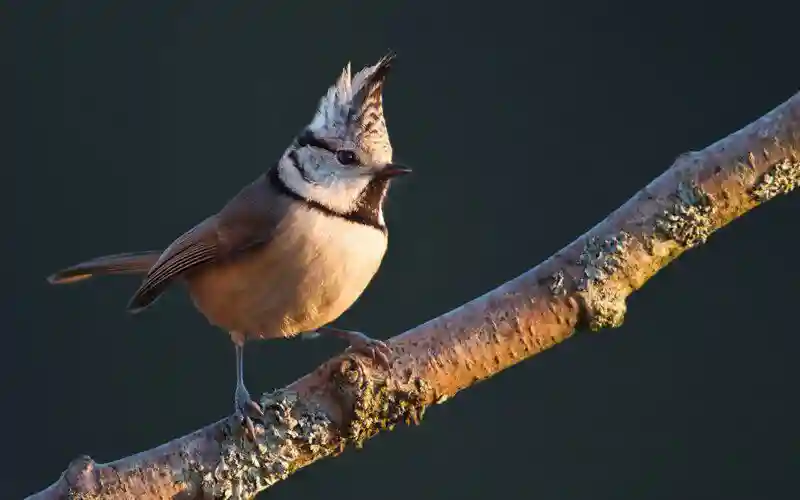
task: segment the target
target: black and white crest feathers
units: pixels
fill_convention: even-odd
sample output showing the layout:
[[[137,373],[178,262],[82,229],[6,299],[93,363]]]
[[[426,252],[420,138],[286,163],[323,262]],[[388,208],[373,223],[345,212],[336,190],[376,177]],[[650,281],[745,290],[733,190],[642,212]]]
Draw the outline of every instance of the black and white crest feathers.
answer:
[[[325,96],[321,99],[316,113],[309,127],[316,135],[323,137],[337,137],[346,141],[351,141],[370,153],[371,158],[379,163],[390,163],[392,159],[392,149],[384,117],[382,93],[384,83],[395,57],[394,53],[389,53],[372,66],[368,66],[351,76],[351,64],[347,64],[335,84],[330,87]]]

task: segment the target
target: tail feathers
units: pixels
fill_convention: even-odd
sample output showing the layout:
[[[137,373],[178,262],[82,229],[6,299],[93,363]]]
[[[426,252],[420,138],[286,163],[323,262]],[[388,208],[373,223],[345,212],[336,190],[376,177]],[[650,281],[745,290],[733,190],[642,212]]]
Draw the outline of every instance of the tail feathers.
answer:
[[[81,281],[95,276],[108,275],[137,274],[146,274],[155,263],[161,255],[161,251],[146,251],[148,252],[125,253],[98,257],[66,268],[55,273],[47,278],[51,284],[66,284]]]

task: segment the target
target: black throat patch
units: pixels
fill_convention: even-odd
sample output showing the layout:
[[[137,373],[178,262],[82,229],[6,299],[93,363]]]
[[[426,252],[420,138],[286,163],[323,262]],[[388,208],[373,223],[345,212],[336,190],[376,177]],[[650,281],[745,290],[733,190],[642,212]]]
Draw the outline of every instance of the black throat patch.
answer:
[[[386,234],[388,228],[381,222],[381,212],[389,188],[389,178],[373,178],[360,195],[354,210],[344,213],[334,210],[318,202],[306,198],[293,191],[280,177],[277,164],[266,173],[271,185],[279,193],[294,199],[304,204],[309,208],[328,215],[375,228]]]

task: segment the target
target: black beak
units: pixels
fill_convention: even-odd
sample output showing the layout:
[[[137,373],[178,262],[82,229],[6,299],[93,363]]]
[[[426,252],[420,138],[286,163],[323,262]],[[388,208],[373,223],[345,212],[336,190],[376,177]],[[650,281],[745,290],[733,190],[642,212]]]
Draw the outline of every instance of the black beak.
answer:
[[[389,163],[382,168],[378,174],[380,177],[387,178],[391,178],[400,176],[408,174],[413,171],[407,166],[395,163]]]

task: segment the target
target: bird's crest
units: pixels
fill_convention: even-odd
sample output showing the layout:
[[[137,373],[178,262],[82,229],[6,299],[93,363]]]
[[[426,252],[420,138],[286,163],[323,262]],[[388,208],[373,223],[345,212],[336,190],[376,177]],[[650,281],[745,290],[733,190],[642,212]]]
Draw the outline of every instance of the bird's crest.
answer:
[[[388,74],[395,57],[394,53],[389,53],[372,66],[368,66],[351,76],[351,64],[347,63],[335,84],[331,86],[320,101],[318,108],[309,128],[322,136],[334,136],[353,142],[366,151],[370,152],[374,160],[389,162],[392,158],[392,149],[383,113],[382,92],[385,79]]]

